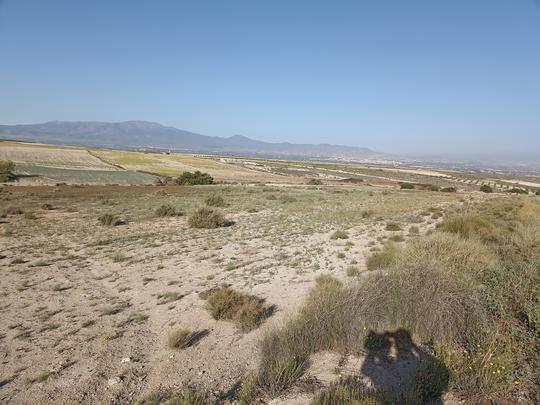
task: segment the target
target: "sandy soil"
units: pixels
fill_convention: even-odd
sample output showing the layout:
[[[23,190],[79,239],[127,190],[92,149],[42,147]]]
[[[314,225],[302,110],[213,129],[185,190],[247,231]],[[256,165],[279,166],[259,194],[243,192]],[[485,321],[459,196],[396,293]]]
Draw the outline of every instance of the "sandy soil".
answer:
[[[0,402],[16,404],[101,403],[129,404],[150,393],[190,386],[202,388],[218,403],[234,402],[234,390],[247,373],[258,366],[258,342],[263,333],[296,311],[319,274],[332,274],[347,282],[345,268],[353,261],[362,273],[370,247],[389,232],[384,231],[384,221],[366,220],[351,221],[349,215],[358,215],[360,207],[377,207],[386,220],[400,220],[426,209],[431,199],[419,199],[410,193],[369,195],[361,189],[348,200],[333,190],[273,190],[276,194],[293,192],[298,201],[287,204],[265,198],[270,194],[248,188],[219,189],[231,205],[224,210],[234,226],[213,230],[192,230],[187,226],[186,217],[156,218],[152,213],[161,200],[174,201],[188,208],[208,195],[210,188],[180,189],[149,187],[88,187],[79,189],[70,187],[18,187],[0,194],[4,207],[18,205],[35,216],[9,215],[1,220],[0,255],[1,278],[0,285],[0,356],[2,360],[0,379]],[[243,334],[230,322],[212,320],[199,293],[223,284],[264,299],[267,305],[275,305],[276,311],[260,328]],[[343,361],[331,353],[322,353],[312,360],[313,365],[299,385],[271,403],[309,403],[313,395],[313,377],[319,388],[339,378],[336,368]],[[184,350],[169,349],[166,343],[167,334],[176,327],[185,327],[200,334],[197,343]],[[96,217],[110,210],[128,213],[128,225],[108,227],[97,224]],[[359,373],[365,358],[348,358],[341,373]],[[330,236],[337,224],[348,222],[348,240],[331,240]],[[341,205],[345,217],[327,217],[328,208]],[[418,223],[421,233],[434,226],[436,219]],[[443,205],[457,201],[457,196],[436,196]],[[166,303],[161,297],[168,292],[178,293],[178,299]],[[261,206],[257,212],[245,212],[250,205]],[[52,211],[40,208],[44,202],[52,204]],[[399,203],[403,198],[410,202],[409,208]],[[318,199],[320,207],[315,207],[310,199]]]

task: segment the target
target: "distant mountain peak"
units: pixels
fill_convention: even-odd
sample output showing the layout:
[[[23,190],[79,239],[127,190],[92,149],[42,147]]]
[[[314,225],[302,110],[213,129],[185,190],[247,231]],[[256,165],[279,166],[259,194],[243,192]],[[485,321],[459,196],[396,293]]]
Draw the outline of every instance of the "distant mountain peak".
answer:
[[[334,145],[292,144],[287,142],[281,143],[272,143],[255,140],[245,136],[237,134],[227,138],[203,135],[165,126],[155,122],[140,120],[132,120],[123,122],[69,121],[52,121],[41,124],[13,125],[0,125],[0,138],[7,138],[50,143],[123,149],[156,149],[186,151],[201,153],[238,154],[266,157],[353,160],[380,159],[383,155],[365,148]]]

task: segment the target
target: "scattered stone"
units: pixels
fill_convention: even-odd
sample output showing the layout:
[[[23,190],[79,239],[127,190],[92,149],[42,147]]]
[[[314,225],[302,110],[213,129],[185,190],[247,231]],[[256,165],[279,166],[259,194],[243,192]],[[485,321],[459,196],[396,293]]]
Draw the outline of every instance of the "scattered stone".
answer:
[[[110,377],[108,380],[108,387],[116,385],[122,382],[122,381],[121,377],[117,376],[113,376],[115,377]]]
[[[126,358],[122,358],[121,363],[127,363],[131,362],[131,358],[129,357],[124,357]]]

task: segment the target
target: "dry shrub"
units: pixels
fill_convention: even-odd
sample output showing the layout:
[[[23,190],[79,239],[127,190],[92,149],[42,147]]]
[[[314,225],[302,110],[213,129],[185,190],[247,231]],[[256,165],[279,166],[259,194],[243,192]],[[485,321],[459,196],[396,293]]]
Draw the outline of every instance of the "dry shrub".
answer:
[[[333,384],[327,389],[317,394],[312,403],[312,405],[332,405],[343,404],[366,405],[384,405],[385,403],[382,399],[378,398],[376,394],[371,391],[359,380],[355,378],[348,378],[340,380],[338,383]]]
[[[208,196],[205,200],[205,204],[208,206],[217,207],[225,207],[226,205],[225,201],[224,200],[221,196],[213,194],[213,195]]]
[[[348,233],[344,230],[337,230],[331,235],[330,239],[334,240],[339,239],[348,239]]]
[[[125,224],[125,221],[121,219],[117,216],[113,214],[109,213],[105,213],[98,218],[99,222],[103,225],[110,226],[116,226]]]
[[[170,348],[182,349],[186,348],[190,346],[193,340],[193,333],[186,329],[175,329],[169,333],[167,339],[167,343]]]
[[[392,242],[388,242],[383,246],[383,250],[381,252],[377,252],[368,257],[366,264],[368,270],[379,270],[383,268],[387,268],[392,265],[395,261],[399,252],[399,246]]]
[[[197,209],[189,216],[188,221],[189,226],[195,228],[199,228],[212,229],[220,227],[224,225],[226,221],[224,215],[220,211],[207,207],[201,207]]]
[[[258,327],[263,320],[267,312],[261,300],[255,297],[243,294],[227,287],[214,290],[207,296],[207,309],[213,318],[217,320],[221,319],[234,321],[240,330],[247,332]]]
[[[157,208],[155,213],[157,217],[167,217],[182,216],[183,212],[180,210],[172,206],[167,204],[164,204]]]
[[[393,223],[388,223],[385,228],[385,230],[390,231],[400,231],[402,230],[399,224]]]

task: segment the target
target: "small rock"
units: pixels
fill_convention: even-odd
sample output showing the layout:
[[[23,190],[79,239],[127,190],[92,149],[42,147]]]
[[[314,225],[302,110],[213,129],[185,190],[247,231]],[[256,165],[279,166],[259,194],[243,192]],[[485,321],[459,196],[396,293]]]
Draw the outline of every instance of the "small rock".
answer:
[[[108,386],[113,386],[122,382],[122,379],[118,376],[113,376],[115,377],[110,377],[108,380]]]
[[[121,363],[127,363],[131,362],[131,358],[129,357],[124,357],[126,358],[122,358]]]

